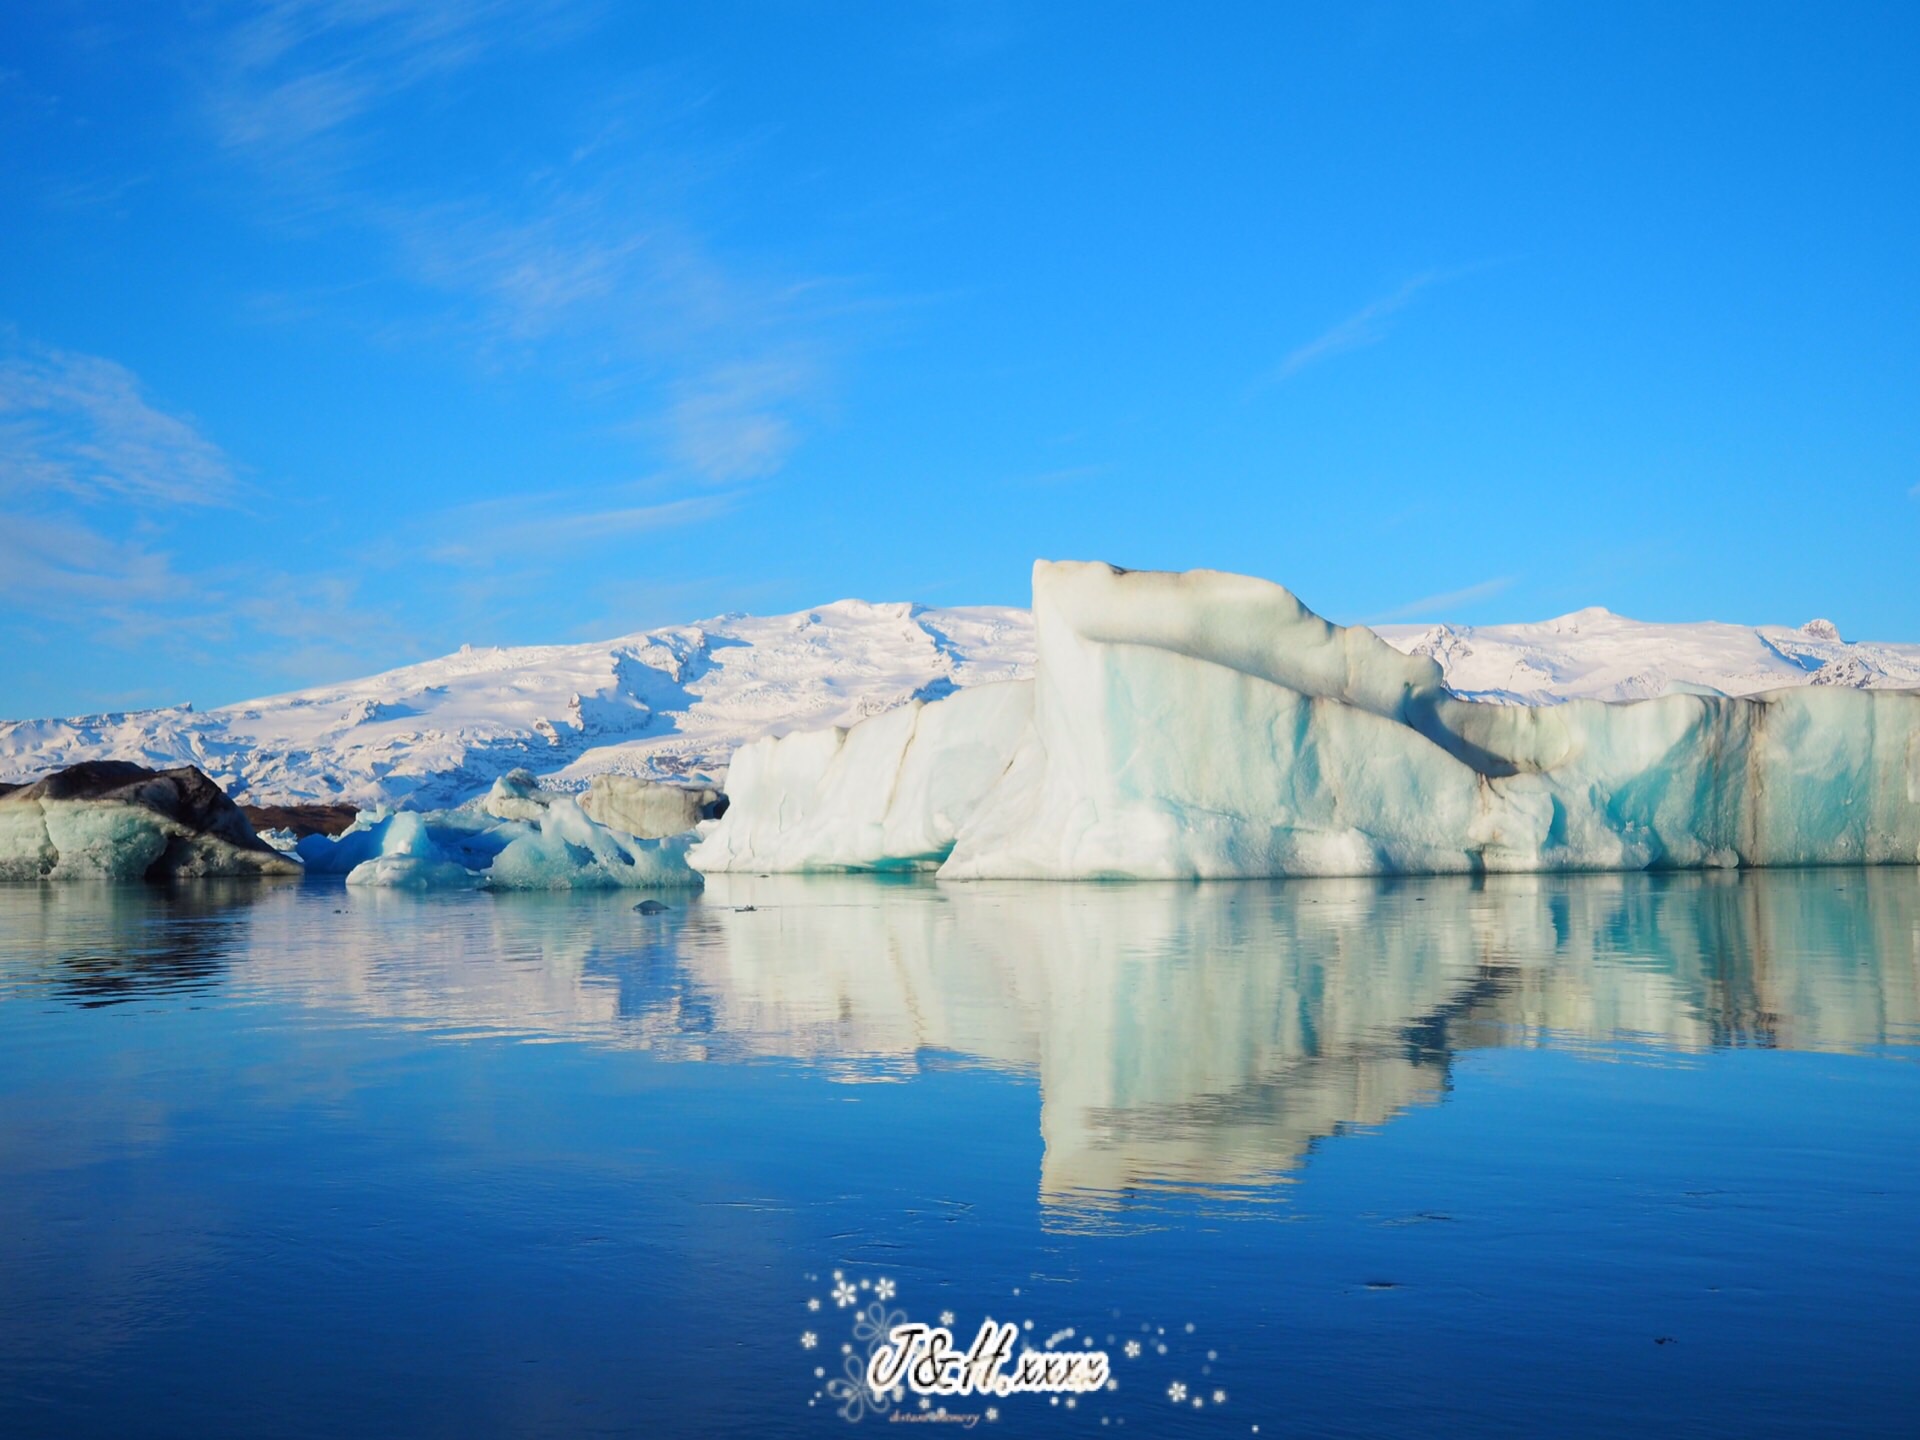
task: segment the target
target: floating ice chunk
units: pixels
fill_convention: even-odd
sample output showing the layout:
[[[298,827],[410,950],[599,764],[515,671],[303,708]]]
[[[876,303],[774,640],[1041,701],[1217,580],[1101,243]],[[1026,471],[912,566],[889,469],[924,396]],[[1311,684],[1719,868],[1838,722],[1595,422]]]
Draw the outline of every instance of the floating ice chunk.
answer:
[[[689,854],[690,862],[700,871],[762,871],[932,869],[946,859],[961,824],[1001,776],[1028,725],[1033,687],[1027,681],[981,684],[932,703],[915,700],[846,729],[835,728],[758,741],[735,753],[728,776],[728,809]]]
[[[571,797],[556,796],[541,821],[510,838],[487,872],[486,881],[493,889],[629,888],[699,885],[699,876],[690,869],[685,856],[692,837],[649,840],[621,834],[589,818]]]
[[[511,771],[495,780],[488,793],[481,800],[480,809],[486,814],[499,819],[538,821],[546,814],[555,794],[540,788],[538,777],[528,770],[520,768]]]
[[[703,821],[722,815],[729,801],[716,790],[651,781],[624,774],[599,774],[593,776],[579,804],[590,817],[616,830],[645,838],[662,838],[687,832]]]
[[[483,875],[452,862],[410,855],[382,855],[364,862],[350,871],[346,877],[348,885],[415,890],[452,890],[480,888],[484,882]]]
[[[405,888],[580,889],[677,887],[701,883],[684,859],[689,840],[644,840],[618,833],[589,819],[571,797],[505,778],[480,803],[452,811],[365,814],[337,838],[311,834],[300,841],[298,851],[312,873],[345,874],[349,884]],[[497,806],[531,818],[504,818],[490,812]]]
[[[193,766],[158,772],[130,762],[98,761],[71,767],[0,796],[0,880],[185,878],[215,876],[298,874],[299,866],[262,841],[244,815],[210,778]]]

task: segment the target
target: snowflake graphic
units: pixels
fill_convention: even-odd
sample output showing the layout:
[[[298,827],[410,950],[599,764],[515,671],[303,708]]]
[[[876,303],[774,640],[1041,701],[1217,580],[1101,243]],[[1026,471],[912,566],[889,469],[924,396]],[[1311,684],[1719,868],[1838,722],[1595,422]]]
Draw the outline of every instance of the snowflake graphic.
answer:
[[[811,1312],[818,1312],[821,1306],[821,1303],[818,1297],[810,1297],[807,1302],[807,1309]]]
[[[1129,1359],[1137,1359],[1141,1353],[1141,1344],[1136,1340],[1129,1339],[1124,1346],[1124,1354]]]
[[[954,1325],[956,1317],[954,1313],[950,1310],[941,1311],[940,1318],[940,1323],[942,1327],[950,1328]]]
[[[1227,1393],[1222,1389],[1217,1389],[1213,1392],[1212,1401],[1216,1406],[1225,1404],[1227,1400]]]
[[[854,1339],[867,1346],[870,1354],[873,1348],[887,1341],[893,1329],[908,1322],[904,1310],[889,1310],[877,1300],[856,1315],[853,1329]]]
[[[873,1289],[876,1298],[881,1301],[891,1300],[896,1292],[895,1283],[890,1278],[882,1277],[875,1282]]]
[[[831,1295],[838,1307],[845,1308],[854,1304],[858,1298],[858,1293],[852,1285],[841,1278]]]
[[[990,1406],[985,1409],[985,1418],[990,1423],[996,1423],[1000,1415],[996,1407]]]
[[[885,1394],[876,1395],[865,1382],[866,1360],[863,1356],[849,1355],[846,1360],[842,1378],[837,1376],[826,1383],[825,1390],[828,1396],[837,1403],[839,1415],[851,1423],[858,1423],[869,1414],[884,1414],[893,1403],[893,1397]]]
[[[800,1345],[807,1350],[815,1349],[818,1344],[818,1335],[812,1331],[805,1331],[800,1338]]]
[[[1176,1404],[1182,1403],[1187,1397],[1187,1388],[1184,1383],[1177,1380],[1169,1385],[1167,1392],[1170,1400]]]

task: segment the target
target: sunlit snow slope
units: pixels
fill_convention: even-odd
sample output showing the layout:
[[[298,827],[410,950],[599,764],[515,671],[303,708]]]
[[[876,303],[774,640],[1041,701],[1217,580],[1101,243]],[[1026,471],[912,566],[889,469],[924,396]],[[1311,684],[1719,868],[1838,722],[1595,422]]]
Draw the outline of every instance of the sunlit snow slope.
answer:
[[[1469,698],[1530,704],[1555,703],[1570,699],[1637,700],[1692,688],[1742,696],[1806,684],[1829,684],[1857,688],[1920,688],[1920,644],[1846,643],[1829,621],[1815,620],[1797,628],[1716,623],[1655,623],[1632,620],[1595,606],[1544,622],[1494,626],[1378,626],[1375,631],[1400,651],[1430,656],[1442,666],[1449,689]]]
[[[465,801],[517,766],[578,786],[594,773],[615,771],[664,778],[719,779],[736,745],[763,735],[852,723],[914,698],[934,699],[965,685],[1027,674],[1032,660],[1031,622],[1025,609],[945,608],[843,601],[800,613],[764,618],[737,615],[585,645],[472,649],[364,679],[201,712],[185,707],[78,718],[0,722],[0,780],[21,780],[86,759],[126,759],[160,767],[196,764],[244,802],[339,801],[438,807]]]
[[[844,601],[797,614],[762,618],[737,615],[585,645],[474,649],[368,678],[202,712],[187,707],[76,718],[0,722],[0,781],[22,781],[84,759],[126,759],[161,767],[195,763],[244,801],[456,804],[484,791],[499,774],[523,765],[568,787],[602,771],[720,780],[735,746],[760,737],[853,722],[918,696],[931,699],[970,684],[1030,674],[1034,641],[1029,613],[1017,608],[937,608]],[[1399,650],[1432,655],[1456,692],[1487,700],[1548,704],[1571,698],[1632,699],[1702,687],[1738,695],[1809,683],[1881,688],[1920,687],[1920,645],[1845,642],[1823,621],[1800,627],[1643,623],[1592,609],[1537,623],[1506,626],[1383,626],[1378,632]]]

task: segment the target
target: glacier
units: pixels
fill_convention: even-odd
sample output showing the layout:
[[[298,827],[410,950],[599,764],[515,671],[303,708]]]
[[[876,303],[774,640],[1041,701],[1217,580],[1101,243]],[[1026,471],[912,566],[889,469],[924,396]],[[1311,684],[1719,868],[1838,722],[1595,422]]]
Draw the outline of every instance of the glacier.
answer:
[[[344,875],[348,885],[419,890],[460,889],[530,890],[698,887],[702,879],[685,861],[691,836],[646,840],[611,829],[588,816],[574,797],[540,787],[535,776],[523,770],[501,777],[481,800],[451,810],[389,812],[385,808],[363,814],[340,836],[309,835],[300,839],[295,850],[309,874]]]
[[[1333,625],[1274,583],[1217,572],[1133,572],[1098,563],[1039,561],[1033,571],[1033,678],[993,684],[850,727],[763,740],[736,759],[728,809],[687,856],[705,872],[934,868],[943,879],[1206,878],[1709,868],[1836,863],[1920,863],[1920,692],[1809,684],[1747,696],[1683,692],[1621,703],[1582,699],[1545,707],[1460,698],[1432,656],[1400,651],[1366,628]],[[952,776],[938,788],[916,777]]]

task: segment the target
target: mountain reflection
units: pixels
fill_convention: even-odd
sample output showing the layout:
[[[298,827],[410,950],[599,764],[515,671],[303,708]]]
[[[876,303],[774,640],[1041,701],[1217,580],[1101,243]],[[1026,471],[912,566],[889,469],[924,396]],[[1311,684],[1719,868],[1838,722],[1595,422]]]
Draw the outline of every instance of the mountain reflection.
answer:
[[[1846,1050],[1920,1041],[1920,871],[1881,869],[1673,876],[1619,875],[1145,885],[940,885],[845,877],[714,877],[703,895],[656,916],[636,914],[630,897],[418,897],[307,886],[250,886],[183,900],[186,890],[64,901],[52,887],[0,890],[5,994],[36,976],[76,1004],[156,988],[141,977],[220,976],[223,1003],[295,1001],[370,1023],[467,1036],[510,1035],[642,1048],[684,1061],[797,1060],[853,1082],[935,1065],[975,1064],[1036,1075],[1045,1148],[1039,1190],[1050,1205],[1092,1211],[1128,1194],[1167,1188],[1256,1196],[1299,1165],[1314,1141],[1441,1097],[1455,1054],[1478,1047],[1549,1044],[1626,1055],[1737,1045]]]

